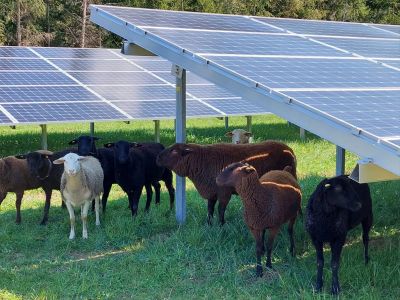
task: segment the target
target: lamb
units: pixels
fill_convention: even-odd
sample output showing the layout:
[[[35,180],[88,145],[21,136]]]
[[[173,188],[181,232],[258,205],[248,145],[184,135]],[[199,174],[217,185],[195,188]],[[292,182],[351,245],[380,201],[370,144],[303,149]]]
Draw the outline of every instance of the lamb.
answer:
[[[48,220],[48,216],[51,200],[52,190],[60,190],[61,177],[64,170],[63,166],[57,165],[53,165],[53,161],[75,150],[73,149],[68,149],[61,151],[57,152],[53,152],[45,150],[40,150],[26,154],[21,155],[17,155],[16,158],[26,160],[30,174],[39,182],[39,186],[44,190],[46,195],[45,210],[44,216],[41,225],[45,225]],[[62,200],[62,206],[65,207],[65,204]]]
[[[36,177],[32,176],[29,171],[28,165],[26,159],[18,159],[13,156],[9,156],[4,158],[0,159],[0,206],[6,196],[8,192],[12,192],[16,194],[16,223],[19,224],[21,223],[21,214],[20,210],[23,196],[25,191],[39,188],[40,184]],[[47,219],[48,209],[47,212],[45,207],[43,219],[41,224],[44,224]],[[46,200],[48,196],[46,192]]]
[[[347,232],[361,223],[363,231],[364,257],[366,265],[369,259],[368,254],[368,250],[369,232],[373,222],[372,207],[372,201],[369,188],[367,184],[360,184],[352,180],[344,175],[326,179],[320,182],[311,196],[307,206],[306,223],[306,229],[310,235],[313,243],[316,249],[317,261],[317,271],[316,290],[321,292],[323,284],[323,268],[324,264],[323,249],[323,244],[329,241],[332,255],[331,261],[332,277],[331,293],[335,295],[340,292],[340,286],[338,278],[339,264],[341,252],[346,239]]]
[[[251,132],[246,131],[242,129],[233,129],[235,130],[226,133],[225,136],[231,138],[233,144],[244,144],[251,143],[253,142],[252,137],[253,136]]]
[[[228,165],[217,177],[216,181],[219,186],[230,187],[234,187],[241,198],[244,206],[244,218],[246,223],[253,235],[256,241],[256,253],[257,257],[256,276],[261,277],[263,273],[261,262],[261,257],[265,252],[264,237],[266,229],[269,229],[269,233],[267,247],[267,255],[266,268],[272,268],[271,259],[272,246],[276,235],[279,231],[281,225],[289,221],[288,230],[290,241],[290,253],[294,257],[294,247],[293,228],[296,218],[300,211],[301,203],[301,190],[297,181],[291,173],[292,167],[288,166],[281,170],[273,170],[268,172],[259,179],[256,169],[248,164],[239,162]]]
[[[262,143],[238,145],[224,143],[220,144],[207,145],[187,144],[177,143],[166,149],[159,154],[157,160],[158,164],[174,171],[177,175],[189,177],[202,197],[208,200],[208,223],[211,224],[214,212],[214,208],[218,199],[219,202],[219,219],[221,225],[225,223],[224,216],[226,208],[230,200],[231,196],[236,190],[232,187],[218,187],[215,180],[217,176],[223,168],[232,163],[242,161],[253,165],[260,175],[272,170],[281,170],[286,166],[291,166],[293,175],[296,179],[296,159],[293,150],[285,144],[275,141],[267,141]]]
[[[159,202],[160,196],[160,185],[158,182],[163,176],[165,169],[156,165],[156,157],[164,148],[164,146],[158,143],[152,143],[154,144],[152,152],[136,143],[132,143],[125,141],[119,141],[115,143],[110,143],[103,145],[107,148],[112,148],[114,152],[114,163],[115,177],[117,182],[128,196],[130,209],[133,217],[137,214],[138,204],[143,187],[145,185],[147,196],[147,200],[145,210],[148,211],[152,196],[152,192],[151,185],[153,185],[156,191],[156,203]],[[171,187],[172,185],[172,176],[171,178]],[[170,203],[171,208],[173,203]]]
[[[69,153],[64,156],[52,162],[55,164],[64,164],[64,171],[62,175],[60,189],[70,215],[71,230],[70,231],[69,239],[75,239],[75,216],[74,207],[81,206],[81,217],[83,225],[83,229],[82,238],[87,239],[88,238],[87,227],[87,217],[89,206],[93,199],[95,199],[96,226],[100,226],[99,213],[99,206],[100,196],[103,191],[103,183],[104,175],[100,163],[96,158],[89,156],[84,157],[73,153]]]

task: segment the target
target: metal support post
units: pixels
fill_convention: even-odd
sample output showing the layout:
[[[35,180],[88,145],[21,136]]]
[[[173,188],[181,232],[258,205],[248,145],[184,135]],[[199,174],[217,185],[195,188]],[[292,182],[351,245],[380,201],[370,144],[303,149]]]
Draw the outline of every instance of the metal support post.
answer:
[[[300,139],[304,141],[305,139],[305,133],[306,133],[305,129],[300,127]]]
[[[160,141],[160,120],[154,120],[155,130],[155,142],[159,143]]]
[[[172,72],[176,77],[176,143],[184,143],[186,140],[186,70],[176,65],[172,65]],[[184,177],[176,176],[176,218],[179,224],[184,224],[186,217],[186,208],[185,179]]]
[[[224,118],[225,122],[225,129],[228,129],[229,125],[229,118],[227,117]]]
[[[252,126],[252,116],[246,116],[247,122],[247,131],[250,132],[251,132]]]
[[[343,175],[345,172],[345,149],[338,146],[336,146],[336,175]]]
[[[94,122],[90,122],[90,136],[93,137],[94,135]]]
[[[46,150],[48,149],[47,136],[47,125],[45,124],[41,124],[40,126],[42,131],[41,134],[41,146],[42,150]]]

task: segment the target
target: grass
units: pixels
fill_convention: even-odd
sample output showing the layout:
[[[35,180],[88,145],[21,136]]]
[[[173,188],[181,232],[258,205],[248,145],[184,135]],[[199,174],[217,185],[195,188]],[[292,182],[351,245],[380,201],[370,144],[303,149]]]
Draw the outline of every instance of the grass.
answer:
[[[15,196],[9,194],[2,204],[0,214],[0,299],[61,299],[72,298],[95,299],[109,298],[114,299],[162,299],[167,298],[184,299],[330,299],[330,249],[325,250],[325,284],[323,293],[314,293],[312,288],[316,275],[315,251],[304,229],[303,221],[300,217],[295,225],[296,259],[290,256],[288,250],[288,238],[285,226],[277,238],[273,253],[273,264],[276,271],[267,273],[260,279],[254,278],[255,244],[242,218],[242,206],[239,197],[233,197],[226,213],[227,224],[222,227],[206,225],[206,203],[198,194],[192,184],[187,183],[187,223],[178,227],[173,212],[168,211],[168,195],[164,187],[160,207],[152,206],[148,215],[143,212],[145,200],[141,200],[139,216],[131,219],[124,193],[115,185],[112,190],[106,214],[101,217],[102,227],[95,228],[93,215],[89,216],[89,240],[81,240],[81,221],[77,222],[77,239],[68,241],[69,220],[67,211],[61,209],[59,192],[54,193],[48,226],[40,226],[44,202],[43,191],[26,192],[22,206],[22,225],[15,225]],[[366,267],[363,263],[361,233],[360,227],[352,231],[342,255],[340,274],[343,299],[400,299],[400,214],[399,210],[400,182],[371,183],[373,197],[374,225],[371,231],[370,262]],[[298,129],[273,116],[253,117],[254,140],[279,139],[289,144],[297,155],[300,184],[303,190],[303,208],[318,182],[325,176],[335,175],[335,146],[308,133],[306,141],[299,140]],[[0,128],[0,155],[5,156],[37,149],[40,144],[40,126],[21,126],[16,129]],[[104,142],[122,139],[148,141],[153,139],[153,123],[148,121],[130,123],[96,123],[96,133]],[[215,119],[188,121],[187,137],[189,142],[214,143],[225,140],[223,122]],[[49,125],[49,149],[56,150],[64,148],[69,140],[88,131],[88,124]],[[162,121],[161,142],[168,145],[174,142],[173,122]],[[358,158],[347,152],[345,170],[350,171]],[[245,118],[230,118],[231,129],[245,126]]]

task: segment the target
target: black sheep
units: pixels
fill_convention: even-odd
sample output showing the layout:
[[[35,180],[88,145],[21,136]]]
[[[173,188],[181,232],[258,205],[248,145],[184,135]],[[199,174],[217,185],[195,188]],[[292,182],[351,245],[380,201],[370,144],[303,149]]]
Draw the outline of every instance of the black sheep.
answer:
[[[316,249],[317,259],[317,273],[316,290],[321,291],[323,284],[323,268],[324,264],[323,249],[323,244],[326,242],[330,243],[332,259],[331,257],[332,281],[331,294],[337,294],[340,292],[340,286],[338,278],[339,262],[342,249],[346,239],[347,232],[361,223],[363,231],[364,257],[366,265],[369,259],[368,254],[369,231],[372,225],[372,202],[369,188],[367,184],[360,184],[348,178],[348,176],[342,175],[321,181],[312,195],[307,206],[306,228]]]
[[[107,148],[112,148],[114,152],[114,163],[115,177],[117,182],[128,196],[129,204],[133,216],[137,213],[139,199],[144,185],[145,186],[147,195],[146,207],[146,211],[149,209],[152,195],[151,184],[155,188],[156,194],[156,203],[159,203],[160,195],[160,185],[157,181],[161,180],[164,174],[165,168],[156,165],[156,160],[157,154],[163,150],[164,146],[158,143],[146,143],[146,147],[136,143],[132,143],[125,141],[119,141],[115,143],[110,143],[103,145]],[[171,178],[171,188],[172,186],[172,176]]]

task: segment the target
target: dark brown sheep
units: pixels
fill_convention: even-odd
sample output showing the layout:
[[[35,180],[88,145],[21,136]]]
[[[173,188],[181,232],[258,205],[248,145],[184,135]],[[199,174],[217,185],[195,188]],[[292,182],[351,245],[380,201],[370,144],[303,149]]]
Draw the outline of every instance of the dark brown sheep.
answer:
[[[301,203],[301,189],[296,180],[291,173],[293,167],[289,166],[282,170],[274,170],[265,174],[259,179],[256,169],[250,165],[238,162],[240,163],[234,163],[225,168],[221,174],[217,176],[216,181],[219,186],[234,187],[241,198],[244,206],[244,218],[246,223],[253,235],[256,241],[256,249],[257,261],[256,272],[257,276],[261,277],[263,272],[261,262],[261,257],[265,252],[264,237],[266,229],[269,229],[269,233],[267,247],[267,255],[266,268],[272,268],[271,259],[272,246],[275,238],[281,227],[284,223],[289,222],[288,227],[288,231],[290,239],[290,252],[294,257],[294,249],[293,228],[296,218],[300,211]]]
[[[292,166],[292,173],[296,178],[296,159],[293,150],[285,144],[275,141],[267,141],[262,143],[238,145],[225,143],[209,145],[185,144],[177,143],[166,149],[160,153],[157,159],[158,164],[172,170],[180,176],[186,176],[191,180],[202,197],[208,200],[208,221],[210,224],[214,213],[215,202],[219,200],[219,218],[221,225],[224,224],[224,213],[232,195],[236,190],[232,187],[218,187],[215,180],[224,167],[234,162],[242,161],[254,166],[259,174],[263,174],[271,170],[281,170],[286,166]]]
[[[23,196],[26,190],[36,189],[40,187],[40,183],[35,177],[30,174],[28,166],[26,159],[18,159],[13,156],[9,156],[2,159],[0,159],[0,205],[7,195],[8,192],[12,192],[16,194],[16,222],[17,224],[21,223],[21,216],[20,209]],[[46,210],[45,211],[43,220],[47,219]]]

